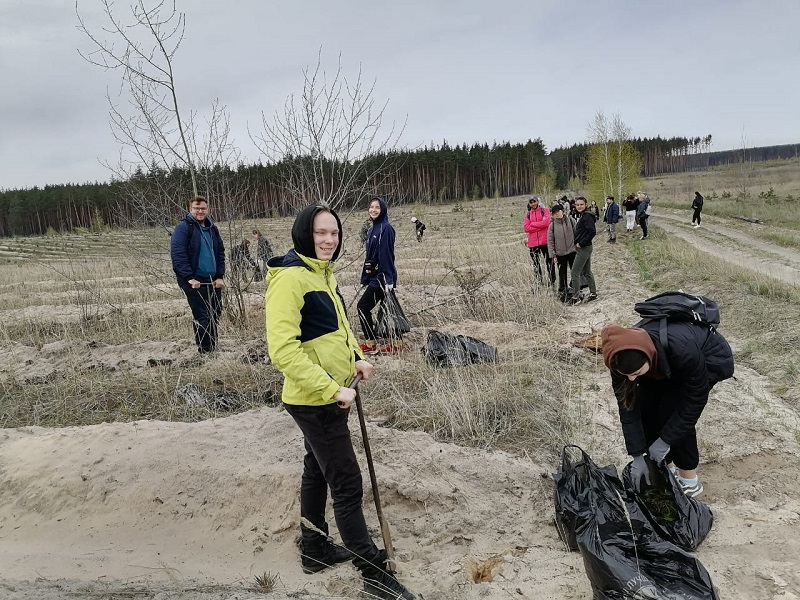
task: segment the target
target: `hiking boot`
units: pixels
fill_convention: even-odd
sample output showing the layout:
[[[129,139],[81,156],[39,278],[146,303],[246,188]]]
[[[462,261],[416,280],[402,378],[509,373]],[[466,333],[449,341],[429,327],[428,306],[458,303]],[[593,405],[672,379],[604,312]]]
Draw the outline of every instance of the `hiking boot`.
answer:
[[[372,600],[376,599],[385,600],[415,600],[415,596],[398,581],[394,576],[387,572],[376,569],[364,570],[363,576],[364,584],[364,589],[362,597]]]
[[[686,479],[676,474],[676,479],[685,495],[693,498],[700,495],[705,490],[697,475],[694,479]]]
[[[319,546],[306,549],[306,546],[301,546],[301,557],[302,569],[305,574],[310,574],[317,573],[335,564],[352,560],[353,554],[343,546],[339,546],[328,540],[325,540],[321,548]]]

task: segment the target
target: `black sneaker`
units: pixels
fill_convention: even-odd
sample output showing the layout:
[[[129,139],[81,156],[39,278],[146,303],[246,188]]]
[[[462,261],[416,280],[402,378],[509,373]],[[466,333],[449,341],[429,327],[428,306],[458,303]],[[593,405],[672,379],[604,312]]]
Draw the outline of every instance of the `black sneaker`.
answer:
[[[377,599],[382,600],[416,600],[416,597],[407,589],[392,575],[384,571],[372,571],[368,576],[364,574],[364,590],[361,597],[373,600]]]
[[[574,305],[581,303],[581,298],[579,297],[573,297],[566,299],[564,303],[569,306]]]
[[[305,551],[301,550],[301,557],[302,569],[305,574],[310,574],[317,573],[333,565],[353,559],[352,553],[343,546],[337,545],[326,539],[323,551],[321,553],[317,552],[309,553]]]
[[[586,297],[585,302],[590,302],[598,299],[598,294],[596,293],[591,293]]]

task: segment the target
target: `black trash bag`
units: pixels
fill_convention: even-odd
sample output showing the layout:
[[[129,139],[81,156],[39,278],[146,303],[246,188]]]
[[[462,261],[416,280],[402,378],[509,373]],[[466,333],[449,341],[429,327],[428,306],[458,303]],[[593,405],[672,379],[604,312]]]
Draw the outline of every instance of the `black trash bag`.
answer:
[[[375,333],[377,337],[391,339],[400,339],[403,334],[411,331],[411,326],[409,321],[400,305],[396,295],[394,289],[386,289],[384,298],[381,301],[378,313]]]
[[[480,363],[497,362],[497,348],[470,336],[459,335],[455,336],[434,330],[429,330],[423,352],[428,363],[434,366],[446,367],[463,366]]]
[[[434,330],[430,330],[427,335],[426,343],[422,350],[428,363],[434,366],[445,367],[461,366],[469,364],[469,360],[466,351],[456,337],[445,333]]]
[[[713,513],[707,505],[694,498],[689,497],[684,494],[679,484],[666,465],[660,467],[647,457],[646,459],[650,467],[650,485],[644,484],[639,494],[632,490],[630,475],[631,462],[623,469],[623,482],[626,488],[650,523],[663,539],[667,540],[688,551],[695,550],[703,541],[713,526]]]
[[[585,504],[588,500],[586,496],[590,490],[589,486],[590,468],[596,468],[612,477],[617,477],[617,470],[615,466],[597,467],[579,446],[566,446],[562,452],[562,460],[561,471],[553,474],[555,483],[554,490],[555,524],[560,537],[571,551],[578,551],[578,544],[575,533],[577,516],[584,510]]]
[[[471,364],[497,362],[498,354],[497,348],[475,338],[464,335],[457,335],[456,337],[466,353]]]
[[[557,509],[561,504],[563,522],[568,526],[568,520],[573,519],[575,539],[593,590],[593,600],[719,600],[709,574],[696,558],[663,538],[656,532],[635,501],[629,498],[613,466],[599,468],[584,451],[576,446],[566,446],[562,454],[562,470],[556,482]],[[580,452],[580,458],[571,459],[569,454]]]

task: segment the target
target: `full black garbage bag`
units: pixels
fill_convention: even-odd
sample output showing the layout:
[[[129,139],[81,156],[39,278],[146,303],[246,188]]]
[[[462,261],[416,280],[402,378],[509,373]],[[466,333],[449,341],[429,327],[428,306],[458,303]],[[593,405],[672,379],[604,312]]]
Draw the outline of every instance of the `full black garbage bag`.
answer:
[[[403,334],[411,331],[411,325],[402,308],[398,300],[394,289],[386,289],[384,298],[381,302],[379,307],[376,326],[376,336],[380,338],[397,339],[401,338]]]
[[[681,489],[679,484],[666,465],[660,467],[647,458],[650,469],[650,485],[646,485],[637,493],[632,491],[630,475],[630,463],[623,469],[623,483],[643,513],[655,530],[663,538],[688,551],[695,550],[703,541],[713,526],[713,513],[707,505],[696,499],[686,496]]]
[[[696,558],[660,536],[652,526],[635,501],[629,498],[613,466],[599,468],[583,450],[576,446],[566,446],[562,453],[562,471],[556,474],[556,515],[566,529],[564,536],[568,541],[573,529],[575,542],[582,556],[585,568],[592,587],[594,600],[719,600],[708,573]]]
[[[455,336],[434,330],[429,330],[423,352],[427,360],[431,365],[445,367],[462,366],[479,363],[497,362],[497,348],[473,337],[462,335]]]

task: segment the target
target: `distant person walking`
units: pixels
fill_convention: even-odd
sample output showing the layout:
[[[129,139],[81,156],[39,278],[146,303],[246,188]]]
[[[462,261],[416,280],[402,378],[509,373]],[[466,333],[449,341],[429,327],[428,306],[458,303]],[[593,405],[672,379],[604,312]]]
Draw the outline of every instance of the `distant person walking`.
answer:
[[[224,280],[226,263],[223,240],[217,227],[210,218],[208,201],[204,197],[196,196],[189,202],[189,211],[176,226],[172,234],[170,251],[173,270],[176,274],[178,285],[185,294],[193,316],[193,327],[196,344],[200,353],[208,353],[216,348],[218,336],[218,323],[222,309],[222,290],[225,285]]]
[[[416,217],[411,217],[412,224],[414,222],[415,228],[416,238],[418,242],[422,242],[424,232],[426,228],[425,224]]]
[[[701,212],[703,207],[704,199],[702,195],[697,191],[696,192],[691,207],[693,210],[692,224],[693,224],[695,228],[699,228],[701,221]]]
[[[606,224],[606,228],[608,236],[607,242],[616,243],[616,225],[619,220],[619,206],[615,201],[614,196],[607,196],[606,201],[606,207],[605,214],[603,219]]]
[[[555,271],[548,252],[548,242],[547,233],[551,220],[551,215],[549,209],[543,206],[539,196],[533,195],[529,199],[523,225],[524,230],[527,235],[527,244],[531,258],[535,267],[537,281],[541,285],[545,285],[545,281],[542,268],[542,261],[544,262],[547,273],[549,284],[553,285],[555,281]]]
[[[575,227],[574,237],[576,253],[571,273],[572,297],[567,304],[577,304],[581,302],[580,291],[582,281],[588,284],[590,293],[585,301],[590,302],[598,298],[596,284],[591,268],[592,241],[596,234],[595,216],[593,212],[587,209],[586,197],[580,196],[575,199],[575,207],[580,217]]]
[[[636,214],[639,203],[638,199],[634,194],[629,194],[623,204],[624,209],[625,207],[626,227],[626,232],[633,232],[636,226]]]
[[[552,220],[548,229],[548,250],[554,264],[558,269],[558,297],[563,302],[567,302],[572,296],[571,289],[568,285],[567,272],[573,267],[576,251],[574,240],[575,232],[575,223],[571,217],[565,213],[564,208],[561,204],[556,204],[551,209]]]
[[[648,238],[648,222],[650,210],[650,200],[649,196],[641,192],[639,192],[639,205],[636,213],[637,221],[642,229],[642,235],[639,240],[644,240]]]

